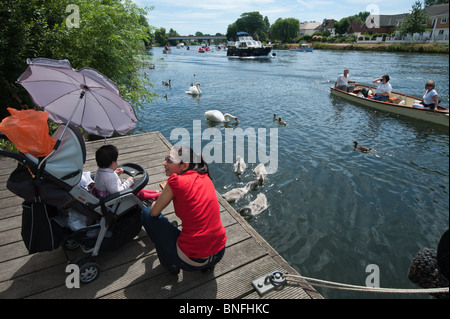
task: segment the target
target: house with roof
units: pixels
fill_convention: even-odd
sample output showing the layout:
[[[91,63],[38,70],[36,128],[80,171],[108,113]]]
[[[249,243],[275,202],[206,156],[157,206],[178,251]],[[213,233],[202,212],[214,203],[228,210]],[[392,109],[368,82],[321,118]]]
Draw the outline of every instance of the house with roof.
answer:
[[[334,23],[338,21],[334,20],[335,19],[324,19],[322,23],[318,26],[316,28],[314,32],[318,32],[322,33],[327,30],[330,31],[332,37],[336,35],[335,32]]]
[[[444,41],[448,43],[449,37],[449,4],[447,3],[445,4],[440,4],[427,7],[425,10],[429,18],[427,26],[427,30],[423,35],[414,34],[412,38],[417,41],[417,40],[432,41]],[[403,22],[404,22],[404,18],[399,20],[399,29]]]
[[[360,21],[356,19],[351,19],[350,22],[350,27],[347,33],[348,34],[352,34],[357,36],[358,38],[362,33],[362,25],[361,21]]]
[[[381,33],[390,34],[396,31],[399,26],[400,26],[402,21],[404,20],[405,14],[399,14],[395,15],[369,15],[364,23],[361,27],[361,33],[364,34],[366,33],[371,34]]]
[[[442,4],[430,6],[431,7],[426,8],[427,15],[429,16],[429,23],[427,27],[430,29],[429,34],[430,38],[436,40],[449,40],[449,5],[447,2],[446,4]]]
[[[309,35],[313,35],[316,31],[317,33],[316,28],[322,24],[318,22],[307,22],[305,23],[300,24],[300,36]]]

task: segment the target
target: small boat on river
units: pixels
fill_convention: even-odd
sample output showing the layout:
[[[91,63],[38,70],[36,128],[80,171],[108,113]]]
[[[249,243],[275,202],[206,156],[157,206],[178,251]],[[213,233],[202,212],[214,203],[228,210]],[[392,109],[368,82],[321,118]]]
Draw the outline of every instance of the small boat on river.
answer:
[[[269,55],[273,47],[269,46],[263,46],[260,41],[256,41],[250,36],[245,32],[237,32],[238,41],[234,42],[232,41],[228,42],[227,49],[227,57],[248,58],[267,58],[271,57]]]
[[[377,88],[361,84],[355,84],[353,92],[346,92],[331,86],[331,94],[345,99],[351,102],[380,110],[397,114],[442,125],[449,126],[449,109],[439,105],[437,111],[422,107],[420,103],[424,101],[421,99],[396,92],[391,92],[389,98],[388,102],[375,101],[370,99],[371,92],[375,93],[376,89]]]
[[[299,48],[296,48],[292,47],[289,49],[290,51],[303,52],[313,52],[313,47],[312,47],[308,44],[305,43],[301,44]]]

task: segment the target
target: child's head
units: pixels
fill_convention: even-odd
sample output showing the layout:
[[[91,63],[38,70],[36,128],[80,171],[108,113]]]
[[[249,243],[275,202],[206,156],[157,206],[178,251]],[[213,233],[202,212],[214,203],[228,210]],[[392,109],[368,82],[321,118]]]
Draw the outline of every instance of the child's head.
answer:
[[[106,168],[110,167],[112,163],[117,161],[118,157],[118,149],[113,145],[105,145],[101,147],[96,151],[96,161],[99,168]]]

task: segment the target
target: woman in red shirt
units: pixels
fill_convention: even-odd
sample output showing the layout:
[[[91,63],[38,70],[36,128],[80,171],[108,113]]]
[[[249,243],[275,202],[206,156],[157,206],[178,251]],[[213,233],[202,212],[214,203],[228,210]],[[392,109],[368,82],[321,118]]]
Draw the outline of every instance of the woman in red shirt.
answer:
[[[154,243],[160,261],[170,272],[178,274],[180,268],[189,271],[212,269],[216,263],[220,261],[224,255],[226,240],[226,231],[222,224],[220,216],[220,209],[215,189],[209,175],[208,167],[202,158],[197,156],[190,147],[183,146],[177,146],[172,148],[164,162],[165,173],[169,178],[159,197],[151,206],[146,208],[142,214],[142,223],[150,238]],[[168,206],[170,202],[173,202],[175,213],[182,222],[182,231],[173,225],[161,213],[164,208]]]

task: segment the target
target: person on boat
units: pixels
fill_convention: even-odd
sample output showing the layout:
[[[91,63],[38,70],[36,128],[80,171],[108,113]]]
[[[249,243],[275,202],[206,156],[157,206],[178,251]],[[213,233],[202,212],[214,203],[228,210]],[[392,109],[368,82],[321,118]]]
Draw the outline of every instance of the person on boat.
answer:
[[[423,103],[422,103],[425,108],[429,108],[435,110],[433,111],[437,111],[439,102],[437,90],[436,92],[435,87],[435,82],[431,80],[425,84],[425,87],[426,91],[424,96],[423,97]]]
[[[355,81],[353,81],[349,80],[348,73],[349,75],[349,69],[345,69],[343,73],[344,74],[339,75],[335,83],[335,88],[346,92],[353,92],[354,88],[354,86],[348,86],[349,83],[355,83]]]
[[[385,102],[389,101],[389,95],[392,91],[392,87],[390,83],[389,84],[390,77],[387,75],[383,75],[383,76],[374,80],[373,83],[378,85],[377,89],[375,93],[371,98],[371,99]]]
[[[210,270],[223,258],[227,238],[225,229],[221,221],[219,203],[214,185],[211,180],[207,163],[188,146],[173,146],[163,163],[168,181],[160,186],[163,190],[159,198],[142,212],[141,219],[143,226],[154,244],[161,264],[173,274],[178,274],[180,269],[191,271],[201,270],[206,271]],[[162,214],[162,210],[168,206],[172,201],[176,216],[181,219],[182,225],[181,231]]]

